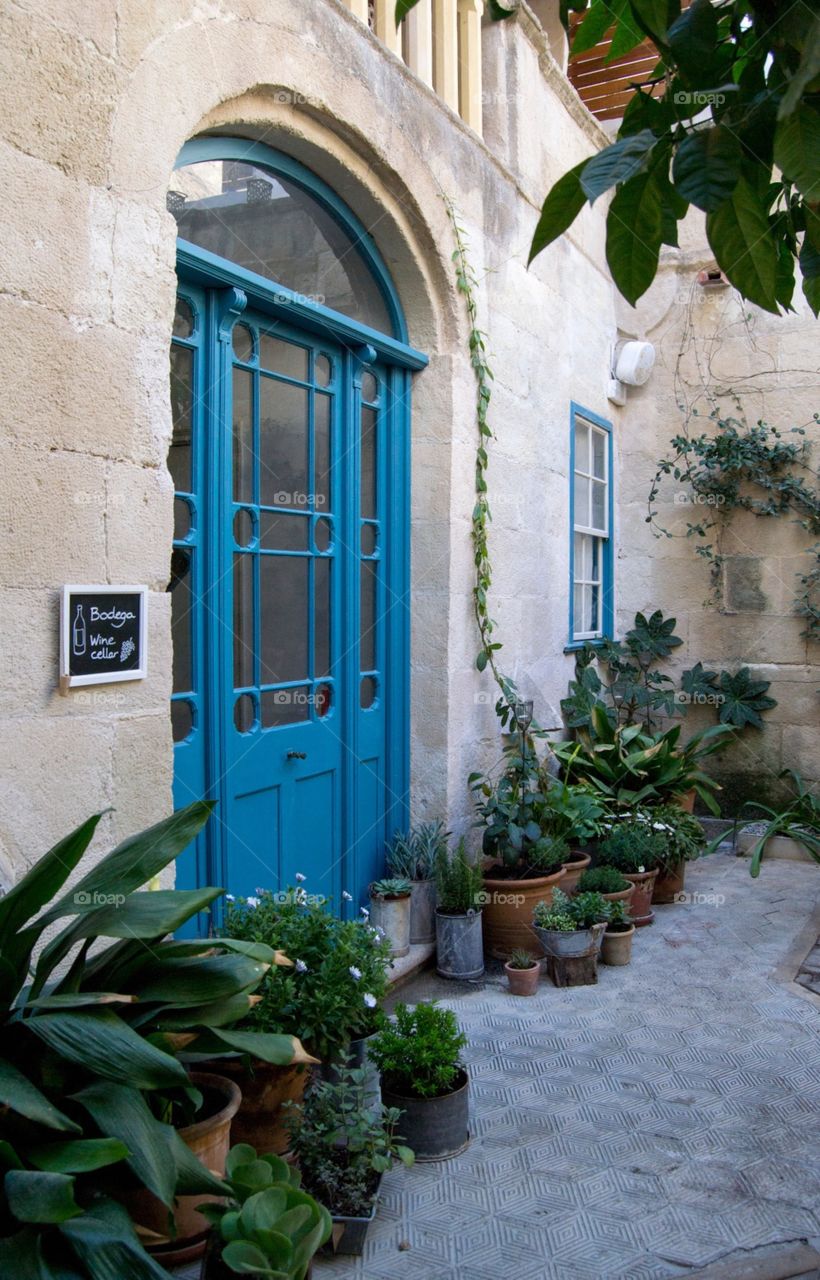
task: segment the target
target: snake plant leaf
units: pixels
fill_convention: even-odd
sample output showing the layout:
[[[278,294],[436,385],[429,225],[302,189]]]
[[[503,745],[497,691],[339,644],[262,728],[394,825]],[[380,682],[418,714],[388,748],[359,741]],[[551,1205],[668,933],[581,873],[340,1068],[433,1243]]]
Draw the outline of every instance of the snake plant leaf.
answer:
[[[82,1133],[80,1126],[56,1108],[42,1092],[31,1083],[25,1075],[4,1058],[0,1058],[0,1104],[7,1106],[13,1111],[36,1123],[48,1128],[65,1132]]]
[[[126,1211],[121,1205],[109,1200],[100,1200],[80,1216],[60,1225],[60,1233],[73,1253],[81,1262],[84,1275],[91,1280],[168,1280],[168,1273],[143,1250]]]
[[[88,1138],[33,1146],[28,1149],[27,1158],[40,1171],[68,1174],[76,1174],[90,1172],[127,1159],[130,1153],[128,1148],[119,1139],[105,1138]]]
[[[107,1080],[118,1082],[126,1079],[139,1088],[151,1089],[187,1084],[187,1073],[176,1059],[152,1046],[108,1007],[96,1009],[74,1010],[69,1012],[40,1014],[26,1020],[26,1026],[52,1050],[65,1059]]]
[[[206,823],[214,807],[214,802],[197,801],[144,831],[126,839],[104,858],[63,897],[38,919],[38,924],[42,927],[66,915],[84,914],[97,910],[101,899],[115,900],[121,895],[127,895],[144,885],[184,851]]]
[[[66,1174],[24,1170],[11,1170],[5,1174],[4,1187],[5,1196],[10,1212],[18,1222],[37,1224],[57,1224],[79,1215],[83,1212],[74,1197],[75,1178]]]

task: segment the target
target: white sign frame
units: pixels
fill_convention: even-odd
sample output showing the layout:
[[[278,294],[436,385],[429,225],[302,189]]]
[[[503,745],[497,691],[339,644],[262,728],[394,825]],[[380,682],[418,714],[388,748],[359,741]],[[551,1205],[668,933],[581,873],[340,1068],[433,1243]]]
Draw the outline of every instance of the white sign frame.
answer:
[[[60,686],[62,693],[74,687],[138,680],[147,677],[148,657],[147,619],[148,587],[139,585],[101,584],[67,584],[62,587],[60,598]],[[138,596],[140,601],[139,641],[140,665],[121,672],[104,672],[98,675],[70,675],[71,630],[70,603],[71,596],[78,594],[120,595],[125,594]]]

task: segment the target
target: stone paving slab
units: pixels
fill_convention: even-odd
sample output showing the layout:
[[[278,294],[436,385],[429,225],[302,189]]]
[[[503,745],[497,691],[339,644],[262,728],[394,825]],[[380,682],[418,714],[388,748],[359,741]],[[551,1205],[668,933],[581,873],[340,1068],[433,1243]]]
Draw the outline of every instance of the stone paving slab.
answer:
[[[470,1042],[466,1056],[472,1075],[472,1143],[462,1155],[449,1162],[394,1170],[384,1178],[382,1202],[361,1259],[316,1259],[314,1280],[663,1280],[715,1267],[750,1251],[792,1245],[798,1259],[801,1243],[820,1240],[820,1009],[790,992],[781,973],[797,937],[807,926],[820,885],[817,866],[782,862],[765,864],[759,880],[750,879],[747,862],[718,853],[687,868],[688,904],[658,908],[656,923],[636,934],[632,966],[599,969],[599,985],[558,991],[545,977],[535,999],[511,998],[498,968],[478,984],[451,984],[425,972],[401,989],[399,1000],[438,999],[455,1010]]]

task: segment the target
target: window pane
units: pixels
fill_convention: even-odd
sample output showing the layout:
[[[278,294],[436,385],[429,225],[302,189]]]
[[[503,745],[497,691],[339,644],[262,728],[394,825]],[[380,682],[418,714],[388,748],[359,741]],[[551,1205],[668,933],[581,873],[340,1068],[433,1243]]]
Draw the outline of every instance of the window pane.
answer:
[[[574,563],[573,568],[574,578],[576,582],[586,580],[588,575],[589,561],[589,539],[588,535],[578,534],[574,534]]]
[[[330,671],[330,637],[331,633],[330,586],[331,560],[327,559],[315,559],[314,564],[314,666],[313,675],[317,678],[328,675]]]
[[[233,448],[232,455],[233,477],[233,497],[235,502],[252,502],[254,498],[253,491],[253,418],[252,373],[235,368],[233,372]]]
[[[606,438],[605,434],[599,431],[592,431],[593,474],[600,479],[606,479]]]
[[[192,650],[193,604],[193,550],[174,548],[171,558],[171,575],[167,591],[171,592],[172,658],[173,692],[177,693],[193,691]]]
[[[589,428],[584,422],[577,422],[575,428],[575,453],[574,466],[577,471],[589,473]]]
[[[193,350],[173,344],[170,353],[171,377],[172,439],[168,457],[168,466],[177,491],[190,492],[192,488],[192,448],[193,396]]]
[[[583,617],[583,587],[576,585],[573,590],[573,635],[579,635],[584,632]]]
[[[300,686],[287,689],[263,691],[261,695],[261,713],[262,727],[267,728],[302,722],[309,719],[310,695],[308,686]]]
[[[315,510],[320,511],[331,511],[330,416],[330,396],[316,393],[314,401],[314,482],[313,489]]]
[[[585,478],[576,474],[574,478],[574,522],[576,526],[589,527],[589,481]]]
[[[246,326],[239,324],[234,326],[232,333],[232,344],[235,358],[245,363],[250,362],[253,356],[253,338],[251,332]]]
[[[177,299],[172,331],[173,336],[185,338],[192,336],[194,331],[194,317],[190,305],[182,298]]]
[[[261,381],[260,426],[260,500],[263,505],[308,508],[308,392],[304,389],[263,377]]]
[[[171,713],[172,733],[174,744],[185,740],[191,733],[194,725],[193,710],[191,703],[184,700],[172,700],[171,705]]]
[[[285,514],[260,510],[259,514],[260,534],[260,544],[263,549],[294,551],[307,550],[308,544],[309,517],[305,516]]]
[[[592,510],[591,527],[605,532],[607,527],[606,512],[606,485],[598,481],[591,481],[592,499]]]
[[[233,591],[234,662],[234,687],[244,687],[254,684],[254,633],[253,572],[254,556],[246,554],[234,554]]]
[[[360,669],[365,672],[376,668],[376,579],[377,563],[370,561],[362,561],[360,565],[361,583],[360,596],[361,600],[360,627]]]
[[[376,472],[377,463],[376,410],[363,407],[361,413],[361,514],[363,518],[377,518]]]
[[[586,574],[588,580],[600,583],[601,577],[602,539],[589,536],[587,540],[591,554],[591,564],[589,564]]]
[[[261,556],[260,564],[261,643],[262,683],[271,684],[300,679],[308,676],[308,558],[272,556]]]
[[[596,632],[600,632],[600,590],[597,585],[589,588],[590,596],[590,609],[589,630]]]
[[[247,733],[253,728],[256,718],[254,697],[249,694],[241,694],[234,704],[234,721],[237,731],[241,733]]]
[[[232,160],[207,160],[188,165],[174,171],[173,198],[167,201],[182,238],[284,286],[306,299],[340,312],[382,332],[393,332],[384,299],[354,239],[318,200],[295,183],[256,166]]]
[[[302,380],[306,380],[308,375],[308,349],[264,333],[260,337],[260,366],[264,369]]]

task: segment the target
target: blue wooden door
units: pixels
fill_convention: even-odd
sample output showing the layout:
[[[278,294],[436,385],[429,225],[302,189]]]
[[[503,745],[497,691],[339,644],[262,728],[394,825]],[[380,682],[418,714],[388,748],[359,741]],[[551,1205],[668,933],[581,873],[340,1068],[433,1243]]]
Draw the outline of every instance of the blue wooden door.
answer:
[[[372,347],[314,334],[248,307],[240,289],[181,285],[171,354],[174,433],[169,462],[176,489],[176,525],[170,589],[174,643],[175,804],[205,795],[218,801],[216,813],[196,847],[180,861],[179,884],[219,883],[238,896],[293,884],[297,873],[305,875],[307,891],[340,900],[343,888],[363,900],[367,882],[382,869],[384,841],[406,814],[406,791],[397,792],[395,778],[406,762],[407,704],[398,690],[406,684],[406,522],[407,516],[406,373],[378,360]]]

